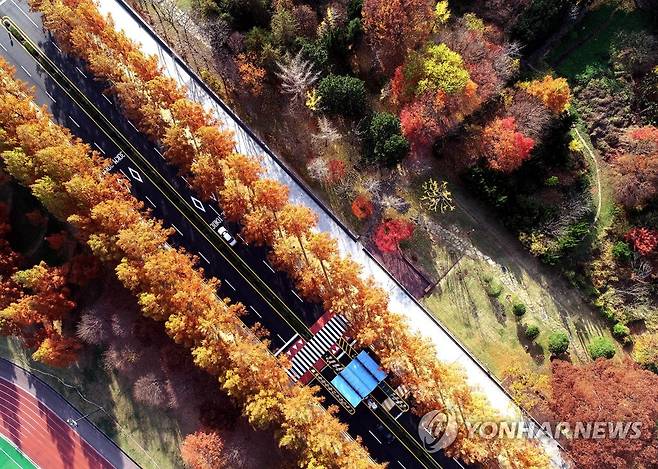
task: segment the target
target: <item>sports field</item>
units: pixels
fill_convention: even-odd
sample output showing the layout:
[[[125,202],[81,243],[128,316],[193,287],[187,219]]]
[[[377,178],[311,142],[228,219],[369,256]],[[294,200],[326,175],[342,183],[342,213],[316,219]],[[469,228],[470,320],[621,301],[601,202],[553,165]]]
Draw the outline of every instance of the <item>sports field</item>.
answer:
[[[0,436],[0,469],[36,469],[36,466],[14,446],[8,441],[4,437]]]

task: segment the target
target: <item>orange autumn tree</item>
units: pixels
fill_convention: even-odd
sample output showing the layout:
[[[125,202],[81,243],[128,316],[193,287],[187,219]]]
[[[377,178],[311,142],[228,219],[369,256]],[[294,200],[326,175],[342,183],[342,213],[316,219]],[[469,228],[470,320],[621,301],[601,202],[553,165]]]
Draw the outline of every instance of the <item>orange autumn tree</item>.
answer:
[[[423,371],[436,362],[436,351],[427,341],[411,331],[408,324],[399,315],[388,310],[387,296],[383,294],[384,301],[369,305],[371,289],[377,288],[372,281],[361,277],[361,266],[335,252],[318,251],[326,258],[320,259],[314,255],[308,240],[313,238],[314,232],[311,228],[300,237],[304,247],[309,246],[306,260],[295,233],[288,233],[279,221],[281,205],[256,194],[257,183],[263,170],[256,160],[243,155],[224,154],[215,157],[223,162],[223,187],[195,188],[201,192],[217,193],[222,207],[229,218],[243,225],[243,235],[250,235],[254,241],[272,246],[275,266],[287,272],[302,293],[318,299],[326,310],[346,315],[351,324],[350,333],[360,345],[371,344],[383,365],[411,387],[416,408],[429,407],[439,402],[456,409],[460,404],[462,395],[467,389],[477,395],[466,383],[464,375],[457,374],[462,385],[442,392],[438,379],[450,385],[451,380],[440,377],[440,372],[448,372],[449,367],[436,369],[438,374],[431,380],[425,379],[428,375]],[[134,65],[135,57],[141,54],[137,46],[130,44],[129,53],[115,47],[112,52],[131,73],[122,73],[121,80],[134,89],[147,80],[152,80],[151,71],[142,72]],[[465,108],[472,109],[483,98],[476,93],[477,84],[467,85],[460,99],[446,103],[450,118],[443,128],[450,128]],[[467,457],[481,457],[487,460],[498,458],[490,444],[486,449],[465,443],[463,448],[457,443],[454,451]],[[77,2],[67,1],[78,24],[86,25],[86,9],[94,4],[88,0]],[[91,42],[103,42],[105,36],[117,35],[111,22],[107,22],[100,33],[91,27],[84,28]],[[164,125],[187,128],[194,134],[196,122],[188,124],[179,117],[179,121],[167,120]],[[185,160],[179,167],[182,174],[191,176],[190,181],[196,181],[191,165]],[[210,353],[200,349],[198,353],[209,368],[217,366]],[[73,52],[83,59],[88,54],[84,49]],[[536,446],[528,443],[527,451],[541,452]],[[111,36],[104,47],[111,47],[116,38]],[[110,74],[96,74],[99,79],[108,79]],[[481,33],[473,32],[474,41],[482,38]],[[214,119],[206,115],[208,125],[215,125]],[[167,115],[166,103],[160,103],[163,114]],[[148,134],[155,142],[162,144],[156,135]],[[428,349],[428,353],[419,353],[419,348]],[[370,317],[372,321],[361,321],[362,317]],[[38,9],[41,2],[33,2]],[[132,103],[124,102],[124,109]],[[486,49],[486,40],[481,45]],[[187,132],[178,132],[183,137]]]
[[[32,268],[14,273],[13,281],[20,286],[24,294],[16,301],[9,304],[0,311],[0,318],[4,324],[3,329],[12,334],[21,337],[28,348],[36,349],[32,357],[36,360],[55,366],[65,366],[76,360],[79,347],[77,340],[63,335],[61,325],[63,320],[74,308],[75,304],[70,298],[64,268],[47,266],[44,261]]]
[[[226,467],[227,461],[223,451],[224,444],[222,439],[217,432],[209,431],[197,431],[186,436],[181,446],[181,456],[186,467],[190,469],[220,469]]]
[[[554,78],[550,75],[546,75],[543,79],[524,82],[518,85],[523,89],[530,94],[539,98],[550,110],[556,114],[560,114],[568,108],[571,96],[569,85],[565,78]]]
[[[423,43],[431,32],[434,20],[433,2],[426,0],[365,0],[362,9],[364,27],[367,39],[373,47],[385,71],[400,63],[408,50],[413,50]]]
[[[167,333],[178,343],[189,347],[198,366],[217,376],[221,386],[239,403],[251,423],[279,435],[280,445],[288,449],[302,467],[344,467],[377,468],[359,442],[345,437],[346,426],[337,420],[332,409],[324,410],[315,389],[293,385],[281,364],[251,330],[245,328],[239,318],[245,307],[216,297],[217,280],[205,279],[194,258],[165,244],[170,232],[159,221],[152,219],[116,176],[105,172],[108,162],[54,123],[43,110],[31,105],[29,90],[14,79],[12,69],[0,58],[0,126],[6,141],[17,147],[1,154],[9,173],[47,206],[53,206],[66,221],[72,225],[81,242],[86,242],[95,254],[115,268],[117,276],[137,297],[143,314],[163,322]],[[57,272],[48,272],[44,265],[17,276],[17,280],[30,290],[28,298],[38,295],[53,301],[30,303],[40,314],[51,319],[64,311],[56,295],[61,294]],[[37,351],[39,357],[53,362],[65,356],[70,347],[54,333],[42,341]],[[64,171],[39,156],[52,145],[67,150],[67,167],[76,168],[75,172]],[[32,311],[21,307],[13,312],[15,318]],[[19,120],[15,109],[23,112]],[[52,204],[55,194],[59,203]]]
[[[524,135],[517,130],[517,126],[514,117],[506,117],[496,119],[485,127],[482,133],[482,139],[480,144],[488,166],[492,169],[505,173],[511,172],[519,168],[529,157],[535,143],[533,139]]]

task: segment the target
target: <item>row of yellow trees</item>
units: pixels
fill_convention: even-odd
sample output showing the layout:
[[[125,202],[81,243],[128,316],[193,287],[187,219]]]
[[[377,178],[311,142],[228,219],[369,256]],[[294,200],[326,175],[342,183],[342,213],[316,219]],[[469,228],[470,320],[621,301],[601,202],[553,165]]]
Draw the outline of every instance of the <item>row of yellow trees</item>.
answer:
[[[244,413],[255,426],[274,429],[282,446],[291,450],[301,467],[352,468],[381,467],[372,462],[363,446],[345,436],[345,427],[329,412],[325,412],[313,388],[292,385],[282,365],[239,319],[244,307],[216,297],[218,281],[205,279],[202,270],[195,267],[196,259],[182,250],[169,247],[166,243],[171,231],[144,212],[142,204],[133,197],[119,178],[102,170],[109,164],[86,144],[73,137],[68,130],[53,123],[48,113],[34,105],[30,91],[13,77],[13,70],[0,58],[0,128],[6,150],[1,155],[7,171],[34,194],[50,212],[69,222],[81,241],[87,243],[94,254],[116,268],[116,275],[137,297],[145,315],[165,323],[167,332],[178,342],[191,348],[196,364],[211,373],[217,375],[223,388],[242,405]]]
[[[111,20],[103,17],[92,0],[31,0],[32,7],[44,14],[44,23],[67,52],[81,59],[96,77],[111,84],[109,91],[116,96],[126,114],[149,138],[163,146],[166,159],[176,166],[202,196],[217,195],[228,219],[241,223],[244,237],[248,242],[271,247],[270,260],[275,267],[288,273],[303,296],[310,301],[320,302],[326,310],[344,315],[350,322],[349,334],[363,347],[371,346],[384,366],[410,389],[416,413],[422,414],[432,409],[446,409],[453,413],[461,424],[458,438],[447,452],[468,462],[502,461],[517,467],[546,467],[547,459],[540,448],[530,442],[483,438],[468,435],[466,423],[500,418],[484,397],[470,387],[461,369],[441,363],[431,342],[410,330],[404,318],[388,309],[388,295],[369,278],[363,278],[359,264],[338,254],[336,241],[327,234],[316,230],[316,215],[308,207],[288,202],[288,187],[274,180],[263,177],[263,169],[257,160],[234,152],[234,143],[231,133],[221,130],[218,122],[197,103],[188,99],[184,90],[172,79],[163,75],[155,56],[147,56],[121,32],[116,30]]]

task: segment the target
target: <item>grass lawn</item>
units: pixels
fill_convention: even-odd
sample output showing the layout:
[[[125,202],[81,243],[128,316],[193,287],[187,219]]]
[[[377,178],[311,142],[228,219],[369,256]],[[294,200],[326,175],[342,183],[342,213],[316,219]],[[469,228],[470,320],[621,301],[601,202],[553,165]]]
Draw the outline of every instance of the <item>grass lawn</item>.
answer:
[[[537,282],[526,272],[510,272],[503,274],[497,266],[492,266],[482,260],[465,257],[459,263],[441,283],[440,287],[422,301],[499,379],[505,369],[515,364],[540,373],[548,373],[549,354],[546,341],[551,332],[564,329],[571,338],[570,355],[575,362],[588,360],[586,346],[594,338],[601,335],[611,338],[610,331],[601,319],[588,310],[580,309],[579,305],[564,298],[558,302],[551,292]],[[541,332],[533,344],[524,335],[526,323],[537,325]],[[512,305],[518,300],[527,306],[527,312],[519,319],[514,315]],[[486,282],[487,277],[494,279],[490,282],[502,285],[502,291],[497,297],[490,295],[492,290]],[[567,312],[566,307],[574,308]]]
[[[430,215],[434,222],[444,230],[458,228],[465,246],[470,247],[464,257],[449,271],[453,263],[458,260],[460,250],[451,237],[436,236],[428,242],[425,235],[411,238],[420,242],[410,244],[407,253],[414,252],[423,268],[437,279],[446,275],[430,295],[420,301],[439,319],[499,378],[504,370],[514,364],[537,372],[548,373],[549,355],[547,341],[550,332],[565,329],[571,340],[570,355],[575,362],[589,360],[586,347],[591,340],[600,335],[612,338],[608,325],[588,304],[583,295],[556,272],[536,261],[505,228],[498,225],[490,211],[477,200],[473,200],[458,183],[448,181],[458,207],[452,212]],[[606,186],[603,182],[603,200],[599,225],[605,225],[610,217],[611,209]],[[533,345],[524,335],[526,324],[536,324],[541,332]],[[421,180],[416,180],[406,196],[417,209]],[[515,317],[512,308],[515,301],[523,302],[528,310],[520,320]],[[445,172],[437,164],[432,175],[439,180]],[[494,284],[503,288],[497,297],[489,295]]]
[[[641,31],[649,26],[648,15],[639,10],[629,11],[618,9],[611,5],[605,5],[588,13],[580,24],[556,46],[546,60],[559,75],[563,76],[572,81],[589,67],[594,68],[607,67],[609,60],[609,50],[615,36],[622,31]]]
[[[87,417],[111,438],[142,467],[177,468],[182,466],[179,451],[181,436],[178,422],[161,410],[152,409],[134,402],[131,397],[130,388],[122,384],[115,375],[104,370],[99,355],[92,352],[83,354],[79,363],[65,369],[53,368],[34,362],[15,339],[0,336],[0,355],[29,370],[53,387],[81,412],[86,413],[98,408],[86,401],[78,394],[77,389],[87,399],[102,406],[106,412],[98,412]],[[61,380],[71,386],[66,386]]]

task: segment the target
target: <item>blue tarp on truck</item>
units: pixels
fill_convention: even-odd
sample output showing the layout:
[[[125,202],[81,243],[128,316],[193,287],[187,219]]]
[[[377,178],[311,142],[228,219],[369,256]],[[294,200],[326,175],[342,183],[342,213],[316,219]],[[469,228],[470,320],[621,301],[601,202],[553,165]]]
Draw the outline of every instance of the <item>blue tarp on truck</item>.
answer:
[[[366,351],[361,351],[359,355],[348,364],[331,382],[334,387],[355,407],[368,395],[377,387],[378,383],[382,381],[387,375],[375,361]]]

